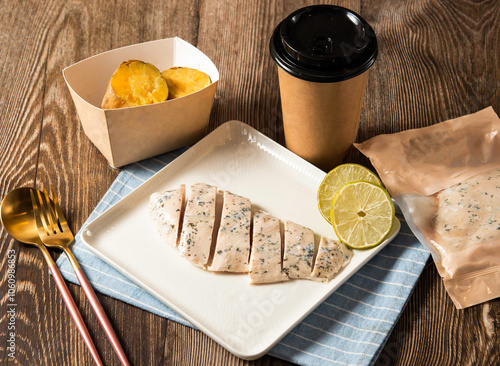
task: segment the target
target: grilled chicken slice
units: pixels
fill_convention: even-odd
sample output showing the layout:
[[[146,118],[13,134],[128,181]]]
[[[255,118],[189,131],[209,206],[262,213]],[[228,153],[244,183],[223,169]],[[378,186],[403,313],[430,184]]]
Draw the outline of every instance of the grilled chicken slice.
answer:
[[[202,183],[198,183],[191,186],[188,194],[180,240],[178,248],[182,256],[197,266],[202,267],[206,266],[209,258],[212,242],[212,237],[215,221],[215,203],[217,191],[217,187]]]
[[[180,230],[180,224],[183,212],[183,208],[185,199],[185,185],[182,185],[178,188],[161,192],[153,193],[150,198],[150,215],[155,224],[158,231],[162,239],[168,244],[174,247],[177,247]]]
[[[282,249],[280,228],[280,224],[279,220],[270,215],[260,212],[255,212],[253,222],[253,241],[252,245],[249,269],[249,282],[253,284],[280,282],[288,280],[288,278],[282,270]]]
[[[216,246],[212,263],[208,270],[212,271],[243,272],[248,272],[248,263],[250,252],[250,236],[251,214],[251,201],[247,198],[241,197],[226,191],[224,193],[224,202],[219,230],[218,233]]]
[[[313,271],[311,274],[311,279],[322,282],[328,282],[343,268],[350,262],[352,255],[352,251],[339,241],[323,237],[321,237]]]
[[[288,220],[285,223],[285,240],[283,262],[283,271],[291,278],[299,278],[306,279],[310,278],[314,253],[314,234],[312,230]]]

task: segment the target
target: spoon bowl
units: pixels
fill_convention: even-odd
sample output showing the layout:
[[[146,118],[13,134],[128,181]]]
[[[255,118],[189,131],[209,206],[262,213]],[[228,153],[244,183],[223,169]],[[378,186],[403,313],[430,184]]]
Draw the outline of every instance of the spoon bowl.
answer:
[[[31,200],[30,191],[35,189],[24,187],[13,190],[4,197],[0,207],[1,215],[0,214],[1,221],[7,232],[17,240],[21,242],[27,243],[38,246],[41,245],[34,217],[32,204]]]
[[[31,198],[30,191],[36,192],[35,188],[23,187],[15,189],[7,194],[2,201],[0,208],[0,221],[8,233],[17,240],[24,243],[33,245],[39,248],[50,266],[54,262],[39,237],[35,220]]]

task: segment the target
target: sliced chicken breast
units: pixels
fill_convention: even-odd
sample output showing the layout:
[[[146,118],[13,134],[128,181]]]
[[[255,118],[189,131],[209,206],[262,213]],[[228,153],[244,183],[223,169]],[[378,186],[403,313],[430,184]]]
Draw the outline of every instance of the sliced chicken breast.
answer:
[[[153,193],[150,197],[150,201],[149,205],[150,211],[150,215],[155,224],[158,231],[162,239],[168,244],[174,247],[177,247],[180,230],[180,225],[185,198],[185,185],[182,185],[178,188],[166,191]]]
[[[288,278],[282,270],[282,249],[280,228],[280,224],[279,220],[270,215],[260,212],[255,212],[253,220],[253,240],[249,268],[249,282],[253,284],[260,284],[286,281]]]
[[[314,253],[314,234],[312,230],[290,221],[285,221],[285,240],[283,262],[283,271],[291,278],[301,278],[306,279],[310,278]]]
[[[248,272],[248,264],[250,252],[250,236],[251,214],[251,203],[249,199],[224,191],[224,201],[220,225],[218,232],[216,247],[212,263],[208,270],[215,271],[238,272]]]
[[[352,251],[339,241],[328,238],[322,237],[319,246],[313,271],[311,274],[311,279],[322,282],[328,282],[343,268],[350,262],[352,255]]]
[[[309,279],[322,282],[328,282],[351,261],[352,251],[339,241],[322,237],[316,254],[314,234],[310,229],[290,221],[284,221],[284,234],[280,233],[280,220],[262,211],[256,211],[253,217],[253,234],[252,230],[252,209],[250,199],[224,191],[222,205],[216,207],[217,187],[202,183],[191,185],[187,193],[184,184],[177,188],[152,194],[149,203],[149,213],[162,239],[170,245],[177,248],[182,256],[196,266],[216,272],[248,273],[249,282],[253,284],[262,284],[286,281],[290,279]],[[454,191],[450,193],[443,202],[451,201]]]
[[[190,187],[188,194],[180,240],[178,248],[182,256],[194,264],[200,267],[206,267],[210,254],[215,218],[215,203],[217,191],[217,187],[202,183],[197,183]]]

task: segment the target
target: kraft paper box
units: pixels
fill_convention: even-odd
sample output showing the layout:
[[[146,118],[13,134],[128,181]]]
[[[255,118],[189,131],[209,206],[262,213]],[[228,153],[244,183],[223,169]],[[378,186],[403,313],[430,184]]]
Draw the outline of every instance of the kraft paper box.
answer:
[[[74,102],[85,133],[106,158],[112,166],[118,167],[179,148],[196,142],[204,135],[210,114],[219,77],[218,70],[210,59],[195,47],[179,38],[175,37],[133,45],[109,51],[86,59],[64,69],[63,75]],[[114,109],[101,109],[100,106],[111,76],[122,62],[133,59],[139,60],[153,64],[162,72],[170,67],[183,66],[201,70],[210,76],[212,84],[197,92],[180,98],[143,106]]]

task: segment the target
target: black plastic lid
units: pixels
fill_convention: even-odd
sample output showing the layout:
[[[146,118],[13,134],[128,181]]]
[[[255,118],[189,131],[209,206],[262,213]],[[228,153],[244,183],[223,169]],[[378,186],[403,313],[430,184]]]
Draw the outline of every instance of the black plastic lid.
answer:
[[[273,59],[282,69],[294,76],[308,81],[319,82],[332,82],[344,80],[354,77],[362,73],[372,66],[377,56],[378,48],[375,33],[368,23],[356,13],[346,8],[330,5],[316,5],[300,9],[292,13],[277,26],[270,41],[270,52]]]

